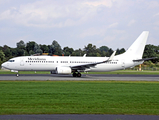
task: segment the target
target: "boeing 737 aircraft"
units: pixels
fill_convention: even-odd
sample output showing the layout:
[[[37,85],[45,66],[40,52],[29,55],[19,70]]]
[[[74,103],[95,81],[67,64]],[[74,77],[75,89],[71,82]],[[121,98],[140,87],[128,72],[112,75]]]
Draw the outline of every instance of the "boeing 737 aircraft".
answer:
[[[62,56],[27,56],[17,57],[13,58],[6,62],[2,64],[2,68],[3,67],[12,71],[13,72],[17,72],[17,77],[18,75],[18,71],[50,71],[51,74],[72,74],[74,78],[75,77],[81,77],[81,73],[79,72],[99,72],[110,71],[119,70],[136,66],[137,65],[142,64],[145,60],[154,59],[152,58],[148,58],[142,59],[142,57],[146,43],[148,36],[149,32],[148,31],[144,31],[129,48],[125,53],[118,55],[115,56],[116,51],[109,57],[86,57],[86,55],[78,57]]]

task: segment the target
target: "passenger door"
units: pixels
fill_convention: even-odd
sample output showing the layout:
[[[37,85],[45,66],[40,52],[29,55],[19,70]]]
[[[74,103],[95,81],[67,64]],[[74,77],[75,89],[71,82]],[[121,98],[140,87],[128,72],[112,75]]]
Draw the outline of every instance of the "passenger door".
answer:
[[[24,59],[22,57],[20,60],[20,66],[24,66]]]

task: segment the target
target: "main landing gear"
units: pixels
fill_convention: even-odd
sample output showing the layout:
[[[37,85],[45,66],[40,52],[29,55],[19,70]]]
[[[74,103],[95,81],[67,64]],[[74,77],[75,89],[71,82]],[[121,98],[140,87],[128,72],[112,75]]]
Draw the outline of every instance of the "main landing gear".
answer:
[[[73,71],[73,75],[72,73],[73,77],[81,77],[81,73],[77,72],[78,73],[74,72]]]

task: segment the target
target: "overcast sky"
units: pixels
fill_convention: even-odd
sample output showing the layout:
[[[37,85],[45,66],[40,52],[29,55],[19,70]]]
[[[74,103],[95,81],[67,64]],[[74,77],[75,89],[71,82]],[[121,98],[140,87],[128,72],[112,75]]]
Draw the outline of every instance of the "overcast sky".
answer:
[[[127,49],[141,33],[143,31],[148,31],[150,32],[147,44],[159,45],[159,0],[0,0],[0,46],[7,45],[11,47],[16,47],[16,43],[22,40],[26,43],[30,41],[34,41],[39,44],[43,44],[50,45],[54,39],[55,40],[58,41],[62,48],[67,46],[76,49],[82,49],[90,43],[94,45],[98,48],[102,46],[107,46],[115,50],[118,48],[123,48]]]

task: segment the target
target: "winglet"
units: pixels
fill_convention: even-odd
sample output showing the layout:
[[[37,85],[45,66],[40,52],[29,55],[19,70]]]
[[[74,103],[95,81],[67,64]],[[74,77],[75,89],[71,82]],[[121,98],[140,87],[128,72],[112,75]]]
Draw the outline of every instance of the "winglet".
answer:
[[[112,61],[116,53],[116,51],[114,51],[112,55],[109,57],[107,61]]]
[[[108,62],[113,60],[114,57],[116,53],[116,51],[114,51],[110,57],[105,61],[101,62],[102,63]]]
[[[83,57],[86,57],[86,54],[84,54]]]

